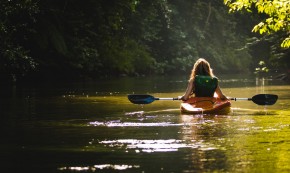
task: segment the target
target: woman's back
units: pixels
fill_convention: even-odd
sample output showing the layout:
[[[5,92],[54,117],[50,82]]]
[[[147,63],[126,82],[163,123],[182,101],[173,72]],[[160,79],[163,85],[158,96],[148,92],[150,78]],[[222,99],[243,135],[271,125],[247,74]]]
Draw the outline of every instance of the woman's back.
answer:
[[[215,77],[199,75],[196,75],[194,79],[195,96],[198,97],[213,97],[216,89],[218,85],[218,79]]]

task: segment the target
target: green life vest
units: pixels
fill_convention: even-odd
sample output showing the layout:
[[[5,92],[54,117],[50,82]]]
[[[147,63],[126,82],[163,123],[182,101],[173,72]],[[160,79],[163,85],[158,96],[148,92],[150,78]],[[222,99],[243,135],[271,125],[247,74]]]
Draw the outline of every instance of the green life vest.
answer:
[[[195,92],[195,96],[198,97],[213,97],[218,84],[218,79],[215,77],[208,76],[196,75],[194,80]]]

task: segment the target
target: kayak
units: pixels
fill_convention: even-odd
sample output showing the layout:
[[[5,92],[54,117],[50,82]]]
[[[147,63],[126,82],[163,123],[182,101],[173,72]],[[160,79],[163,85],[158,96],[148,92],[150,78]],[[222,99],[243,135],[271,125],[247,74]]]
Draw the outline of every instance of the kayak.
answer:
[[[230,112],[231,102],[228,100],[222,100],[218,98],[212,97],[192,97],[182,103],[181,102],[180,108],[182,113],[197,114],[227,114]]]
[[[218,98],[212,97],[192,97],[182,103],[181,104],[180,108],[182,113],[197,114],[227,114],[230,112],[231,102],[228,100],[222,100]]]

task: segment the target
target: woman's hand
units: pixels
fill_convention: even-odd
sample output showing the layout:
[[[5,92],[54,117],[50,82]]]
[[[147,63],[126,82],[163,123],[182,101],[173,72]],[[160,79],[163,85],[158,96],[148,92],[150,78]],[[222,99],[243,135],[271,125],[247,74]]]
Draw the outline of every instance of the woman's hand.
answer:
[[[184,96],[178,96],[178,99],[184,101],[185,101],[189,98],[187,98],[183,95]]]
[[[222,100],[228,100],[229,98],[224,95],[223,95],[219,98]]]

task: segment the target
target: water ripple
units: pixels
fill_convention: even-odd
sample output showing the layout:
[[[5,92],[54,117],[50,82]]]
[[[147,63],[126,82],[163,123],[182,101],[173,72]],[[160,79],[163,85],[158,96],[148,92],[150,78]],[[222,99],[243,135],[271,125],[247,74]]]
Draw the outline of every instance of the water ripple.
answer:
[[[95,121],[93,122],[89,122],[89,125],[92,126],[98,126],[115,127],[149,127],[172,126],[182,126],[186,124],[177,124],[169,122],[164,122],[152,123],[148,123],[132,122],[118,122],[114,121],[104,122]]]
[[[68,171],[80,172],[87,171],[94,172],[100,170],[106,169],[117,170],[122,171],[120,170],[125,170],[135,168],[140,168],[140,166],[138,165],[128,165],[124,164],[122,165],[106,164],[101,164],[103,165],[86,166],[76,166],[66,167],[62,167],[58,168],[58,170],[63,171]]]
[[[127,149],[132,149],[137,153],[141,152],[140,151],[149,153],[154,152],[166,152],[179,151],[177,150],[183,148],[198,149],[204,151],[217,149],[216,147],[211,144],[205,143],[202,141],[198,141],[192,140],[188,141],[182,140],[173,139],[161,140],[147,140],[127,139],[121,139],[117,140],[108,140],[100,141],[99,143],[109,147],[124,147]]]

